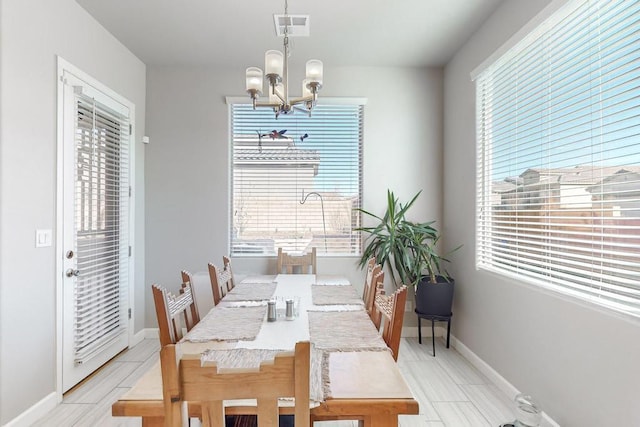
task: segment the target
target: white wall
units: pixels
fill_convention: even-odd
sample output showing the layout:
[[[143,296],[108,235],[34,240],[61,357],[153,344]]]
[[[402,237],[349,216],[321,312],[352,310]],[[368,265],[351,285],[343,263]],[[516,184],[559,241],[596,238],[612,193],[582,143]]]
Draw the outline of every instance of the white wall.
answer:
[[[146,276],[147,280],[147,326],[156,325],[149,285],[156,282],[174,289],[179,288],[179,270],[204,271],[208,262],[221,263],[221,256],[228,253],[229,201],[229,174],[228,107],[224,102],[224,96],[242,96],[244,92],[244,69],[149,67],[147,78],[147,127],[151,142],[147,148],[146,182],[147,236]],[[325,65],[325,80],[321,96],[366,97],[364,148],[364,205],[366,209],[382,214],[385,205],[387,187],[393,190],[405,202],[420,189],[424,190],[414,211],[415,219],[440,221],[441,206],[442,70],[390,68],[336,68]],[[364,276],[357,268],[357,258],[321,258],[318,262],[319,272],[346,274],[354,283],[361,285]],[[234,258],[233,262],[235,274],[275,272],[275,258]],[[303,72],[303,66],[292,65],[290,81]]]
[[[465,246],[455,255],[452,271],[457,280],[453,324],[454,335],[520,390],[536,396],[547,413],[562,426],[597,427],[619,425],[640,425],[640,412],[637,407],[640,396],[640,323],[497,275],[475,270],[474,258],[475,194],[475,90],[469,74],[524,24],[546,6],[547,0],[506,0],[456,55],[445,69],[444,172],[444,204],[445,236],[449,248],[462,242]]]
[[[56,387],[56,326],[55,235],[52,247],[35,249],[35,229],[40,228],[56,229],[56,55],[60,55],[68,61],[135,103],[137,120],[136,163],[136,261],[139,267],[136,273],[136,284],[144,284],[144,154],[140,140],[144,134],[145,112],[145,65],[100,26],[73,0],[2,0],[0,6],[0,264],[0,424],[5,424],[54,391]],[[135,327],[138,331],[143,327],[144,301],[144,286],[136,286]]]

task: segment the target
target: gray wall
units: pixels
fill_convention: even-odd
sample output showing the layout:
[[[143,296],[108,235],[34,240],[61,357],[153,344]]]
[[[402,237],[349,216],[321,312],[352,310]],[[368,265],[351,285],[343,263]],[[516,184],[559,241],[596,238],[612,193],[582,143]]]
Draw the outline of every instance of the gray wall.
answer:
[[[625,318],[553,293],[543,291],[521,282],[484,271],[476,271],[474,262],[475,192],[475,89],[469,74],[546,5],[547,1],[511,0],[504,2],[445,68],[444,173],[444,202],[445,236],[449,248],[462,242],[465,247],[454,256],[453,270],[457,287],[453,323],[455,336],[517,388],[539,398],[545,411],[563,426],[597,427],[619,425],[640,425],[640,413],[637,408],[640,391],[640,325],[638,321]]]
[[[68,61],[135,103],[137,120],[136,163],[136,260],[136,284],[135,329],[143,329],[144,299],[144,153],[140,139],[144,133],[145,113],[145,66],[72,0],[3,0],[0,4],[0,325],[0,425],[9,421],[56,390],[56,250],[56,112],[56,55],[60,55]],[[35,231],[38,227],[54,230],[53,247],[35,249]]]
[[[229,201],[229,170],[228,107],[224,102],[224,96],[244,96],[244,69],[179,68],[149,67],[147,78],[147,128],[151,141],[146,152],[146,214],[147,248],[146,268],[147,290],[154,281],[177,290],[181,268],[196,272],[206,270],[207,262],[221,263],[221,256],[228,253]],[[402,200],[406,201],[420,189],[424,190],[413,213],[416,219],[440,221],[441,215],[442,70],[394,68],[338,68],[325,65],[325,80],[321,96],[366,97],[364,148],[364,205],[366,209],[382,214],[385,205],[387,188],[393,189]],[[319,272],[347,275],[353,283],[361,285],[364,276],[357,268],[357,258],[321,258],[318,262]],[[275,259],[255,258],[234,258],[235,274],[275,272]],[[151,293],[147,292],[147,326],[156,325]],[[303,73],[303,65],[291,64],[290,82]]]

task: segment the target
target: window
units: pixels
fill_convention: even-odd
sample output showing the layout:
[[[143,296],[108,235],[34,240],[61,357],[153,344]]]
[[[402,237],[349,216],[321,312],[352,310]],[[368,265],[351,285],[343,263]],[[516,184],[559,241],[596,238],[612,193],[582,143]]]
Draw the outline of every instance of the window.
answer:
[[[231,254],[274,255],[280,246],[288,253],[304,252],[315,246],[319,255],[356,255],[360,253],[361,238],[353,229],[359,225],[360,216],[356,210],[361,204],[363,105],[317,105],[310,117],[303,112],[276,118],[271,109],[261,108],[254,110],[248,104],[231,104],[232,177],[231,230]]]
[[[572,1],[561,7],[548,20],[481,72],[476,78],[478,159],[477,166],[477,267],[513,276],[635,316],[640,316],[640,43],[640,2],[619,1]]]

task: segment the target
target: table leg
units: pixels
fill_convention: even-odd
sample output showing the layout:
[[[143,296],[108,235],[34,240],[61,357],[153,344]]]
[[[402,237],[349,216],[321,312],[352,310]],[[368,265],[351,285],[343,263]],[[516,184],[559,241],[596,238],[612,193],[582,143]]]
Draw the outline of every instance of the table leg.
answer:
[[[142,427],[164,427],[164,417],[142,417]]]

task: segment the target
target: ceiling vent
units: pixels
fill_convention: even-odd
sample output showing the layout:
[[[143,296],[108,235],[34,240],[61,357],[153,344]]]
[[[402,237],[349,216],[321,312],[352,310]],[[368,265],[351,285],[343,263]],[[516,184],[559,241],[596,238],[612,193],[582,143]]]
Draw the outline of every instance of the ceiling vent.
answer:
[[[308,37],[310,34],[310,15],[274,15],[274,22],[276,34],[278,36],[284,36],[285,27],[288,26],[288,33],[290,37]]]

